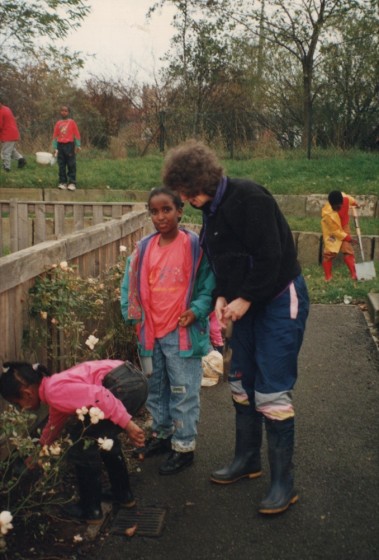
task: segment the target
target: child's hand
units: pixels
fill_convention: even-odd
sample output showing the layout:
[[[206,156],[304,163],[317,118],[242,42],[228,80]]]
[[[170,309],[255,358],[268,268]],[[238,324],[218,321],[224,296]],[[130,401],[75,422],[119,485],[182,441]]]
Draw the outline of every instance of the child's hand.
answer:
[[[136,447],[143,447],[145,443],[145,436],[143,431],[136,423],[131,420],[130,420],[125,429],[126,430],[131,441]]]
[[[179,318],[178,323],[179,327],[187,327],[191,325],[196,319],[196,317],[194,313],[191,309],[184,311]]]
[[[54,151],[54,155],[53,153],[54,157],[56,157],[58,156],[58,151],[56,148]]]

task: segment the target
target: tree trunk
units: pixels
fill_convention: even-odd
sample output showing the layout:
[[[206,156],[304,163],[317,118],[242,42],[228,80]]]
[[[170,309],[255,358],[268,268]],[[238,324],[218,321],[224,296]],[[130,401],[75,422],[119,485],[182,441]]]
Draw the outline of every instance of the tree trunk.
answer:
[[[303,60],[303,112],[304,120],[303,143],[304,148],[306,148],[307,155],[307,159],[311,159],[312,135],[312,109],[313,109],[311,88],[312,84],[312,66],[307,60]]]

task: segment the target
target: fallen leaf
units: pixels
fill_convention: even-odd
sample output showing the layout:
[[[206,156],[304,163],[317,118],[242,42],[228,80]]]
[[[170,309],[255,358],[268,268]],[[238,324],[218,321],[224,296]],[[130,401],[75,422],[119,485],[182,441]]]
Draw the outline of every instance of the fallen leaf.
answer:
[[[134,536],[137,530],[137,524],[133,526],[128,528],[125,530],[125,534],[127,537],[131,537]]]

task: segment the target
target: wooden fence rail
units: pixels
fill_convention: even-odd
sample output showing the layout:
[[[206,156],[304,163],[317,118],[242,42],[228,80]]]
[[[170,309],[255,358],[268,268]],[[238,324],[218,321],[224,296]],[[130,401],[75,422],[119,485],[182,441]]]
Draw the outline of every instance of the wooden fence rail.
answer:
[[[46,202],[36,201],[0,200],[0,255],[15,252],[48,240],[57,239],[63,235],[81,230],[85,227],[99,224],[105,221],[117,218],[138,208],[142,208],[141,204],[122,202],[107,203],[99,202]]]
[[[134,210],[119,218],[90,227],[78,232],[63,236],[59,240],[47,241],[0,258],[0,361],[9,360],[29,359],[23,352],[23,335],[28,323],[28,294],[37,277],[44,274],[55,264],[66,261],[72,266],[76,267],[78,274],[84,278],[98,276],[116,263],[120,254],[120,245],[127,246],[127,253],[131,252],[137,240],[150,231],[150,224],[145,210]]]

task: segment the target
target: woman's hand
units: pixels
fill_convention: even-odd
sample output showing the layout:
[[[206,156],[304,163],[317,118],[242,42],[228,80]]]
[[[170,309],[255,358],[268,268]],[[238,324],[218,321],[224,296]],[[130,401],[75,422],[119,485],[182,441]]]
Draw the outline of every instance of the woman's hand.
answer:
[[[136,423],[131,420],[130,420],[125,429],[132,443],[137,447],[143,447],[145,443],[145,436],[144,432]]]
[[[223,297],[218,297],[216,301],[215,307],[215,311],[216,317],[221,327],[225,329],[227,325],[227,321],[224,318],[224,310],[227,306],[227,302],[225,298]]]
[[[226,319],[230,319],[234,322],[238,320],[247,312],[252,303],[242,298],[238,298],[227,304],[223,309],[223,320],[226,324]]]

